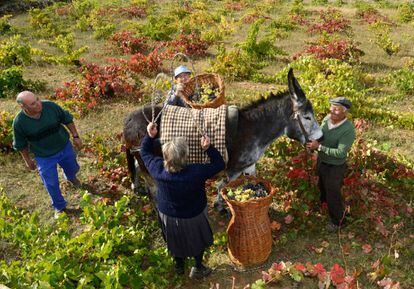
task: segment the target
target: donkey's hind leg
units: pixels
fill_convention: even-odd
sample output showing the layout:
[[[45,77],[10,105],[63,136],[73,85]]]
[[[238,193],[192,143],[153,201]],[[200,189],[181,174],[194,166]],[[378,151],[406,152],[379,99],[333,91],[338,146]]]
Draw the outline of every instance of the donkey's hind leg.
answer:
[[[146,189],[146,185],[144,180],[142,176],[143,174],[138,162],[134,157],[134,167],[132,181],[131,188],[134,192],[135,194],[140,195],[146,195],[148,194],[148,190]]]

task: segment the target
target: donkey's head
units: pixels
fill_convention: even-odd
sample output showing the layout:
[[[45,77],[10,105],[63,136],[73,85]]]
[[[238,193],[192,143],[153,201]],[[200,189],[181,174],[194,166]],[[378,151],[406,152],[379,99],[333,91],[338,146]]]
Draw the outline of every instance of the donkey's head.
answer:
[[[312,106],[309,100],[307,100],[305,94],[299,84],[293,73],[293,69],[291,68],[288,73],[288,84],[290,96],[292,101],[292,105],[293,111],[291,118],[286,128],[286,133],[289,138],[295,139],[301,142],[301,143],[305,143],[310,140],[316,140],[321,139],[323,135],[321,130],[315,118]]]

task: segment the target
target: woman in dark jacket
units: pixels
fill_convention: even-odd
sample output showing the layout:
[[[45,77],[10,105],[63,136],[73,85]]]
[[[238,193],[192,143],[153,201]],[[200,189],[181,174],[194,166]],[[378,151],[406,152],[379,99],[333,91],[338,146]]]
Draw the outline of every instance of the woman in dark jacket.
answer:
[[[190,278],[201,278],[210,274],[212,270],[202,264],[203,255],[206,248],[213,244],[213,236],[207,216],[207,199],[205,189],[205,181],[224,169],[225,164],[219,152],[211,145],[208,137],[202,137],[201,142],[202,148],[210,158],[210,164],[187,164],[188,150],[188,145],[184,138],[177,138],[163,145],[163,158],[153,154],[154,139],[157,134],[156,124],[150,123],[147,127],[148,134],[143,140],[141,146],[141,157],[151,176],[155,179],[158,188],[156,200],[161,228],[169,250],[175,260],[175,269],[178,274],[184,274],[184,261],[186,257],[195,257],[195,266],[191,268]]]

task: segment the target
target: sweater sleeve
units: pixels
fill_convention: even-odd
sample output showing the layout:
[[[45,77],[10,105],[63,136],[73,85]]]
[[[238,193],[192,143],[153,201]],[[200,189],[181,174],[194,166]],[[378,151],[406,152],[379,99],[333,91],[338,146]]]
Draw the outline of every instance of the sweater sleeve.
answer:
[[[355,129],[352,127],[344,133],[339,139],[337,148],[333,148],[322,146],[321,147],[321,151],[327,155],[332,157],[339,158],[346,158],[349,151],[355,139]]]
[[[61,123],[66,125],[72,123],[73,123],[73,116],[66,110],[57,104],[53,102],[50,102],[50,103],[56,111],[59,119]]]
[[[211,145],[210,146],[206,152],[210,159],[210,163],[208,164],[203,164],[204,168],[203,173],[204,171],[204,177],[207,179],[212,177],[216,174],[221,171],[225,168],[225,163],[220,153],[216,148]]]
[[[141,143],[141,146],[140,155],[145,165],[152,177],[156,178],[160,175],[163,170],[163,160],[161,157],[154,155],[153,151],[154,149],[154,139],[146,135],[143,139]]]
[[[28,142],[20,126],[16,120],[16,118],[13,123],[13,147],[16,151],[20,151],[28,147]]]

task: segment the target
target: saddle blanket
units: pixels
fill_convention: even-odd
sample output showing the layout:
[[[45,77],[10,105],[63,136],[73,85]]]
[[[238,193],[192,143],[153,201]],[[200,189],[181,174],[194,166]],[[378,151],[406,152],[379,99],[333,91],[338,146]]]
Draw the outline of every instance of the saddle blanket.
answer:
[[[227,108],[225,104],[217,108],[194,109],[183,107],[167,105],[163,111],[161,118],[160,139],[162,145],[176,137],[185,137],[189,146],[189,152],[188,163],[208,163],[209,159],[206,153],[202,151],[201,144],[201,132],[205,132],[210,139],[211,143],[221,154],[227,163],[226,138],[225,140],[226,132],[225,125]]]

